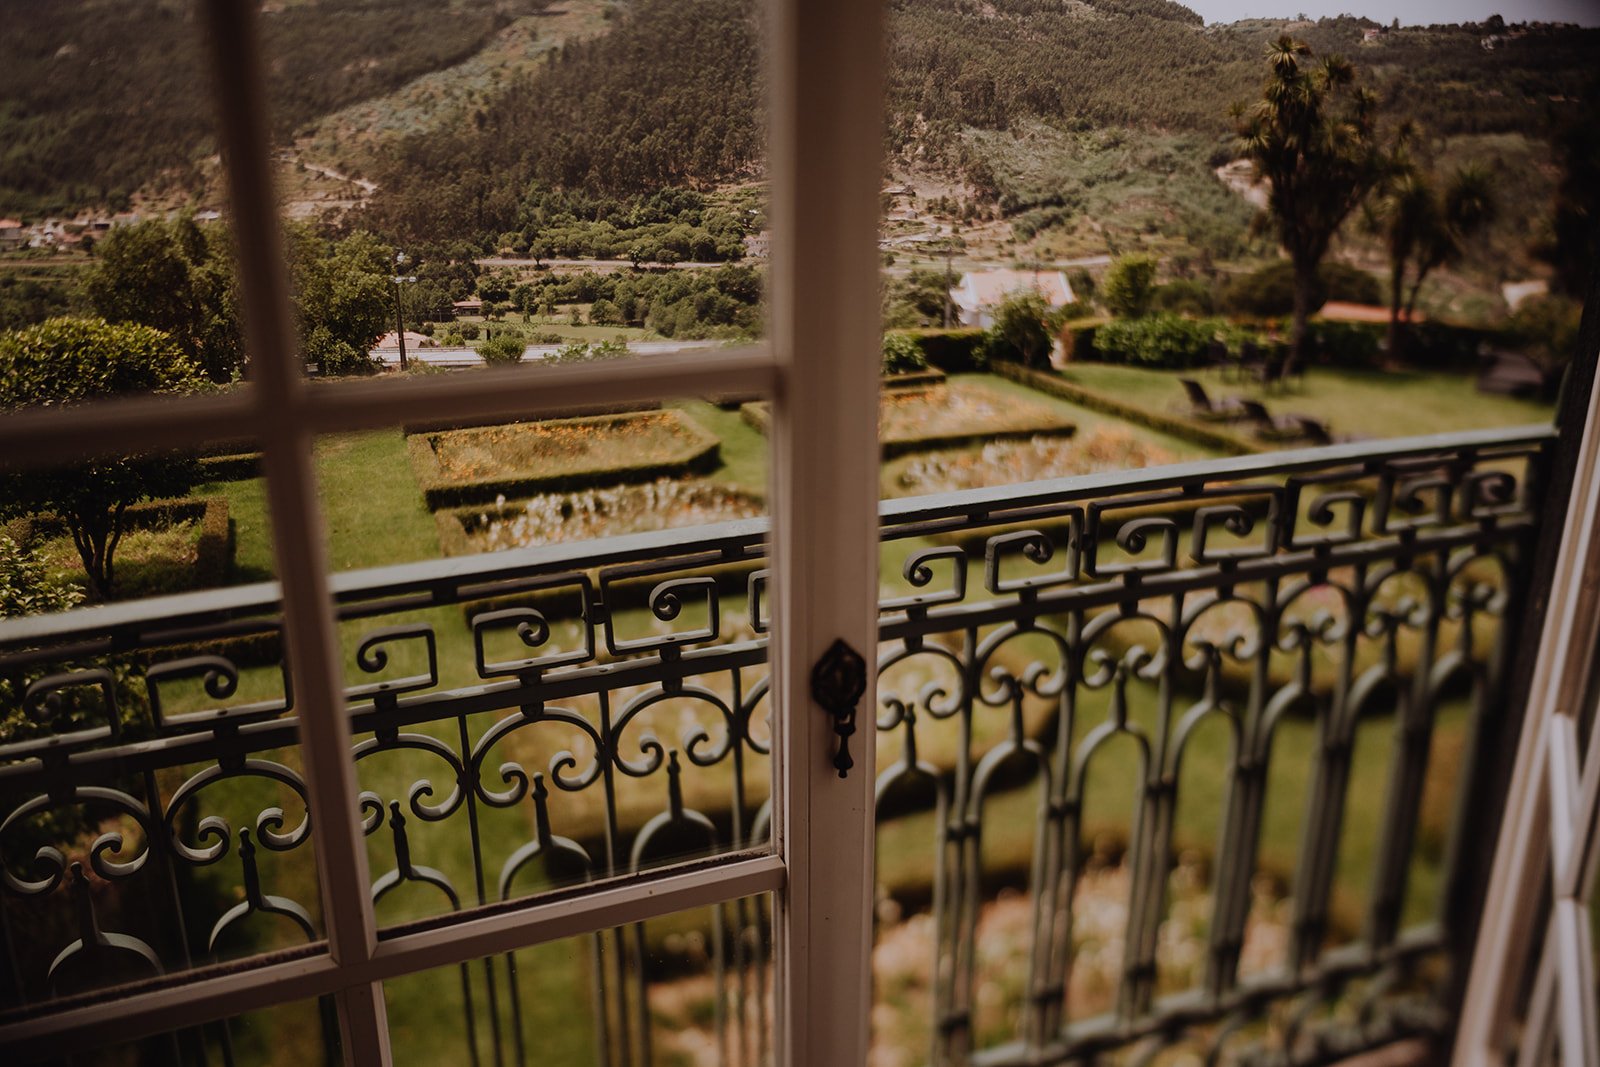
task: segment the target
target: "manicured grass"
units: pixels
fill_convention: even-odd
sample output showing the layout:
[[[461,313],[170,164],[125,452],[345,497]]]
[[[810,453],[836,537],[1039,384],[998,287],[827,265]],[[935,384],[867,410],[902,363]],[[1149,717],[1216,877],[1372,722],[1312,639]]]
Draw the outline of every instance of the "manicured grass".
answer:
[[[1000,395],[1042,404],[1075,423],[1080,436],[1102,428],[1129,432],[1170,454],[1173,462],[1217,457],[1218,453],[1186,439],[1143,427],[1133,426],[1121,419],[1099,413],[1069,401],[1039,392],[1024,385],[994,375],[974,374],[950,375],[950,382],[980,381],[988,389]]]
[[[760,494],[765,494],[770,466],[770,445],[766,437],[743,420],[737,410],[725,410],[703,400],[681,400],[669,405],[686,413],[720,439],[721,467],[709,473],[711,479]]]
[[[1514,398],[1478,393],[1472,375],[1421,371],[1373,371],[1316,367],[1307,369],[1304,384],[1267,392],[1252,384],[1224,381],[1218,370],[1169,371],[1108,364],[1072,363],[1060,372],[1068,380],[1155,411],[1180,414],[1188,408],[1179,378],[1191,377],[1201,381],[1214,399],[1233,394],[1259,399],[1275,414],[1300,413],[1326,422],[1335,433],[1372,438],[1397,437],[1549,422],[1552,406]]]

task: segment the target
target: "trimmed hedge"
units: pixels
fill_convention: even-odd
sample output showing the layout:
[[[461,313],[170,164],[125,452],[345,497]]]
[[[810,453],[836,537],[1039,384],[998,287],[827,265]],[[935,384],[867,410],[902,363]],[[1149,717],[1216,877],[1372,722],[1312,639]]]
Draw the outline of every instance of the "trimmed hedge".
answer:
[[[984,371],[988,366],[987,331],[977,328],[931,328],[888,331],[892,333],[909,337],[917,343],[930,365],[947,373],[967,373]]]
[[[403,433],[408,436],[501,425],[509,425],[556,420],[577,419],[660,410],[663,404],[658,399],[597,405],[589,405],[553,410],[535,417],[507,419],[503,417],[494,417],[459,420],[432,420],[403,424]]]
[[[1000,376],[1101,413],[1110,415],[1229,454],[1239,455],[1263,452],[1259,445],[1217,428],[1179,416],[1150,411],[1066,380],[1055,374],[1025,368],[1015,363],[997,362],[992,369]]]
[[[886,460],[913,453],[959,448],[996,441],[1025,441],[1038,437],[1069,438],[1076,434],[1077,427],[1069,422],[1058,425],[976,430],[957,433],[934,433],[880,441],[881,458]],[[760,433],[767,434],[770,426],[770,411],[766,402],[744,404],[740,410],[741,418]]]
[[[1098,358],[1095,346],[1095,338],[1099,328],[1112,320],[1102,317],[1069,321],[1061,327],[1058,337],[1063,349],[1065,360],[1072,362],[1085,362],[1094,361]]]
[[[946,371],[935,368],[926,370],[882,376],[881,383],[884,390],[923,388],[944,384],[946,380]],[[753,403],[764,401],[764,395],[756,393],[731,394],[712,394],[705,397],[708,402],[724,410],[732,411]],[[764,425],[751,424],[765,434]]]
[[[651,462],[623,460],[589,468],[555,474],[525,471],[466,480],[450,478],[444,471],[433,446],[444,431],[411,435],[406,438],[407,450],[418,483],[430,510],[490,503],[498,497],[515,498],[550,492],[571,491],[618,484],[652,481],[658,478],[711,473],[720,463],[720,442],[716,437],[681,412],[668,413],[692,439],[677,458]],[[541,420],[540,424],[590,422],[605,425],[638,418],[637,412],[568,420]]]
[[[261,476],[261,455],[257,452],[204,456],[198,460],[201,480],[207,482],[221,482],[249,480]]]

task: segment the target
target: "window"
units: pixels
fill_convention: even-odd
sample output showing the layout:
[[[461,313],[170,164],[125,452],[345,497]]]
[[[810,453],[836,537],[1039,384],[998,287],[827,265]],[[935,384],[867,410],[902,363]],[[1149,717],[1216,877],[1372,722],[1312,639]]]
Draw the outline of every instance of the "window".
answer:
[[[855,458],[875,451],[876,361],[847,358],[876,348],[876,249],[880,145],[881,14],[876,5],[787,1],[775,4],[769,78],[772,95],[772,261],[769,341],[756,347],[688,353],[672,360],[582,363],[534,375],[493,372],[429,381],[311,384],[303,377],[285,281],[258,14],[253,4],[217,0],[203,4],[233,213],[251,374],[249,389],[181,399],[140,399],[11,415],[0,421],[5,454],[20,465],[247,439],[260,447],[281,590],[283,650],[293,667],[293,707],[320,901],[317,925],[246,877],[244,907],[272,910],[319,938],[242,964],[146,977],[109,999],[92,993],[45,1003],[5,1025],[0,1041],[26,1058],[199,1027],[212,1020],[309,1004],[331,1031],[325,1044],[358,1063],[388,1063],[397,1026],[385,1013],[385,987],[434,968],[470,968],[473,961],[585,936],[694,908],[760,909],[746,898],[771,895],[776,964],[772,1046],[784,1062],[859,1062],[864,1056],[870,910],[869,773],[840,776],[832,766],[836,734],[810,698],[810,666],[837,639],[867,650],[875,645],[876,560],[859,548],[875,539],[876,478]],[[765,595],[774,639],[772,844],[488,908],[446,912],[396,930],[378,928],[364,823],[377,819],[399,847],[406,814],[363,807],[349,750],[361,723],[347,714],[335,601],[355,594],[331,580],[310,448],[317,434],[423,420],[463,419],[716,392],[768,394],[772,402],[774,549]],[[199,827],[200,843],[248,863],[308,830],[271,815],[233,836]],[[93,901],[83,894],[81,953],[137,948],[93,933]],[[283,731],[282,706],[242,713],[242,730]],[[205,663],[190,663],[208,687],[231,684]],[[871,730],[852,740],[857,759],[871,766]],[[397,880],[427,879],[397,851]]]

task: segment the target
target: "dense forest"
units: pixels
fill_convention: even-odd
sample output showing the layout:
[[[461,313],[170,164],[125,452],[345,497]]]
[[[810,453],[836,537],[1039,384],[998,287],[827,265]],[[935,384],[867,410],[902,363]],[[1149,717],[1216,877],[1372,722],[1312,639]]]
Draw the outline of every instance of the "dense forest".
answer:
[[[438,240],[470,234],[497,234],[515,227],[530,182],[622,196],[646,194],[674,185],[702,186],[750,171],[762,156],[757,9],[752,0],[639,0],[606,35],[554,51],[545,71],[515,80],[465,128],[416,135],[403,140],[376,176],[381,191],[372,211],[376,226],[407,239]]]
[[[0,214],[37,214],[94,205],[123,206],[134,191],[161,182],[190,191],[201,186],[198,164],[215,149],[199,23],[189,0],[6,0],[0,43]],[[392,90],[419,73],[445,66],[471,55],[514,16],[542,9],[546,0],[303,0],[294,4],[264,4],[263,27],[276,118],[281,135],[349,103]]]

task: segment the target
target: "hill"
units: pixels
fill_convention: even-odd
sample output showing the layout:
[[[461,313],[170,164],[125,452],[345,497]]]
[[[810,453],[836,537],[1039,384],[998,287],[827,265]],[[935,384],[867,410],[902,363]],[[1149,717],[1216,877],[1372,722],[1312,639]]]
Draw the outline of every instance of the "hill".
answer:
[[[205,70],[193,5],[183,0],[7,0],[0,42],[0,214],[36,215],[93,206],[125,207],[136,191],[194,193],[206,186],[204,160],[214,152]],[[286,140],[302,125],[354,102],[390,92],[420,74],[456,63],[476,52],[513,18],[544,8],[546,0],[293,0],[263,4],[264,44],[271,61],[270,86],[280,135]]]

